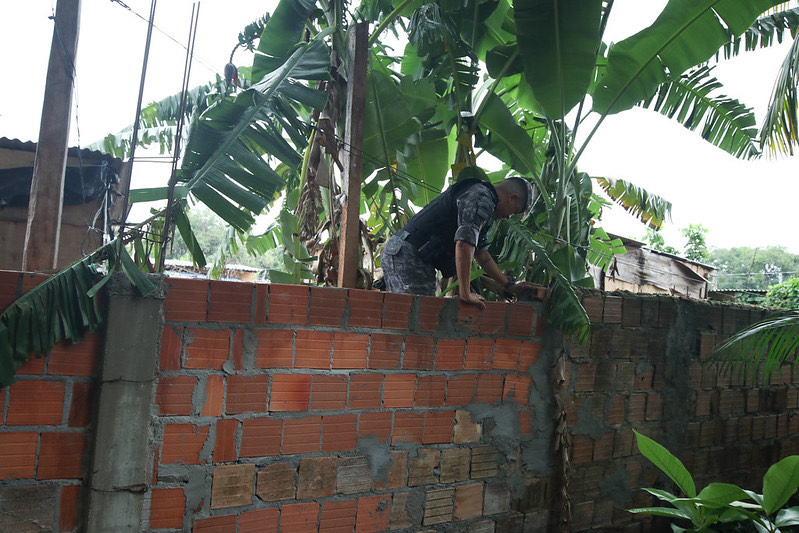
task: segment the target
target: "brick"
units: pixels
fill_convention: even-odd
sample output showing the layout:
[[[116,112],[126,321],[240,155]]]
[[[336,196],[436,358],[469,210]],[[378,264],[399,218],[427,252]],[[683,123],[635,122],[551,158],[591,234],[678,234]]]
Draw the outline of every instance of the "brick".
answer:
[[[598,461],[612,458],[613,453],[614,437],[613,433],[606,433],[594,442],[593,461]]]
[[[402,348],[402,337],[398,335],[376,334],[371,334],[370,347],[368,364],[368,368],[373,369],[400,369],[400,359]]]
[[[72,386],[72,395],[69,415],[68,418],[68,427],[84,428],[90,424],[96,389],[95,383],[89,382],[74,382]],[[0,409],[3,409],[2,402],[0,399]]]
[[[375,533],[384,531],[388,528],[391,505],[391,495],[381,495],[368,497],[358,498],[355,533]]]
[[[438,444],[451,443],[453,440],[454,411],[431,411],[425,413],[425,422],[422,442],[425,444]]]
[[[446,385],[446,380],[445,376],[434,375],[430,376],[419,376],[418,383],[414,403],[415,407],[439,407],[444,406]]]
[[[446,326],[456,330],[464,332],[469,335],[476,333],[478,329],[478,316],[480,311],[478,307],[461,303],[458,299],[457,304],[457,323],[454,327],[448,323]]]
[[[310,499],[321,498],[331,496],[335,493],[336,483],[336,475],[337,457],[314,457],[312,458],[303,458],[300,463],[297,487],[297,499]]]
[[[233,334],[231,346],[231,357],[234,370],[243,370],[244,346],[244,330],[240,328],[233,329]]]
[[[441,450],[440,483],[453,483],[469,480],[470,452],[469,448],[450,448]]]
[[[185,368],[206,369],[222,370],[223,364],[228,361],[230,348],[230,330],[206,330],[193,328],[189,328],[187,334],[189,339],[186,348],[186,353],[184,363]]]
[[[334,501],[326,501],[321,504],[321,509],[319,527],[319,532],[332,533],[350,533],[354,530],[356,518],[357,500],[351,499],[352,500]]]
[[[319,512],[319,503],[296,503],[283,505],[281,510],[280,529],[280,533],[306,533],[317,530],[317,523]]]
[[[432,370],[434,363],[435,339],[431,337],[416,335],[409,335],[405,337],[405,347],[402,367],[405,369],[418,370]]]
[[[492,368],[500,370],[509,370],[514,371],[518,370],[521,350],[521,340],[502,338],[497,338],[495,344],[494,354]]]
[[[337,331],[333,333],[333,346],[332,369],[365,369],[367,365],[367,360],[369,336],[365,334],[356,334]]]
[[[412,497],[416,494],[408,492],[401,492],[393,495],[389,524],[390,530],[408,529],[415,525],[412,519],[410,510],[413,506]]]
[[[88,377],[93,376],[97,367],[97,361],[100,348],[99,335],[90,333],[84,337],[83,341],[73,344],[65,342],[56,343],[48,355],[47,370],[47,375],[83,376]]]
[[[162,331],[160,342],[160,356],[159,363],[161,370],[179,370],[181,367],[181,359],[183,348],[183,328],[177,328],[170,326],[165,326]]]
[[[371,488],[371,472],[367,458],[366,456],[342,457],[338,463],[338,473],[336,479],[336,491],[341,494],[346,494],[350,495],[365,492],[369,492]]]
[[[218,466],[213,469],[213,475],[211,499],[211,508],[216,509],[242,506],[251,504],[255,480],[255,464],[242,464]]]
[[[659,393],[647,393],[646,413],[645,418],[648,421],[660,420],[662,416],[662,399]]]
[[[595,366],[595,378],[593,391],[598,392],[607,392],[614,386],[614,382],[617,372],[617,363],[613,361],[598,361]]]
[[[311,374],[274,374],[272,378],[272,385],[271,394],[269,400],[269,407],[270,411],[305,411],[308,409],[311,385]]]
[[[385,376],[383,390],[383,406],[387,408],[407,408],[413,406],[414,395],[416,386],[416,374],[390,374]]]
[[[79,478],[83,476],[83,469],[87,446],[87,435],[83,433],[68,433],[42,432],[41,437],[36,478],[40,480],[51,479],[58,479]]]
[[[161,415],[192,415],[194,411],[192,399],[197,381],[196,377],[192,376],[184,376],[161,376],[158,381],[156,392],[156,401]]]
[[[310,294],[309,316],[308,323],[311,325],[317,325],[339,327],[344,325],[344,320],[347,303],[347,290],[328,287],[310,287]]]
[[[6,271],[0,271],[0,309],[5,310],[18,298],[18,290],[21,280],[22,275],[18,272]]]
[[[296,480],[297,470],[287,462],[269,464],[257,473],[257,496],[263,500],[269,502],[295,498],[297,481]]]
[[[480,441],[482,434],[482,425],[478,422],[473,422],[469,411],[463,410],[456,410],[455,417],[454,435],[453,442],[457,444],[475,443]]]
[[[606,324],[621,324],[622,320],[622,306],[623,300],[621,297],[611,296],[607,295],[605,298],[603,314],[603,322]]]
[[[423,296],[419,298],[418,320],[417,327],[418,331],[431,332],[435,331],[439,323],[439,315],[447,300],[440,298]]]
[[[237,519],[236,515],[221,515],[205,518],[195,519],[193,524],[192,531],[194,533],[226,533],[235,530]]]
[[[208,307],[209,282],[207,281],[193,279],[167,278],[167,293],[163,305],[166,322],[200,322],[205,321]]]
[[[311,410],[344,410],[346,407],[347,393],[347,380],[345,375],[321,375],[317,374],[312,376],[310,407]]]
[[[480,374],[477,378],[476,392],[474,401],[477,403],[495,404],[500,402],[502,397],[504,377],[502,374]]]
[[[6,432],[0,434],[0,479],[22,478],[33,479],[36,461],[36,452],[39,435],[33,432]]]
[[[320,451],[321,431],[321,416],[308,416],[300,419],[285,419],[283,429],[283,441],[282,452],[285,456],[287,454],[304,453],[314,453]]]
[[[221,419],[216,422],[215,440],[213,452],[213,462],[218,463],[231,462],[237,459],[235,439],[239,424],[238,420],[234,419]]]
[[[640,298],[622,298],[622,325],[625,327],[640,327],[642,319],[642,304]]]
[[[383,296],[384,300],[382,326],[385,329],[392,329],[405,330],[409,329],[409,319],[414,296],[406,294],[384,293]]]
[[[522,437],[531,437],[536,434],[536,429],[534,423],[534,413],[530,410],[524,410],[520,412],[520,429]]]
[[[27,361],[23,363],[20,367],[16,369],[16,375],[30,375],[43,376],[45,373],[45,366],[47,358],[43,356],[37,356],[29,355]]]
[[[502,335],[506,333],[506,317],[509,306],[501,302],[486,302],[486,308],[480,312],[478,333],[482,335]]]
[[[383,302],[383,292],[354,289],[348,290],[348,301],[347,303],[348,317],[347,327],[353,327],[380,328],[382,322]]]
[[[238,519],[238,533],[278,533],[278,526],[280,513],[278,508],[266,508],[240,513]]]
[[[455,489],[455,497],[453,518],[457,521],[467,520],[476,518],[482,515],[483,501],[483,483],[477,482],[457,486]]]
[[[572,450],[572,463],[577,464],[585,463],[591,461],[593,456],[593,440],[583,435],[576,435],[573,437]]]
[[[255,368],[293,368],[294,332],[291,330],[278,330],[256,330],[255,333],[258,339],[258,345],[256,349]]]
[[[269,376],[265,374],[258,374],[249,376],[243,375],[231,375],[227,376],[227,389],[225,407],[226,414],[259,413],[266,412],[267,400],[267,395]],[[270,405],[272,410],[276,410],[274,405]]]
[[[502,396],[503,401],[511,401],[519,405],[523,406],[528,404],[529,395],[529,391],[531,383],[531,376],[507,374],[505,378]]]
[[[333,333],[308,330],[302,330],[296,332],[296,341],[294,363],[294,368],[330,369],[331,365],[331,355],[333,340]]]
[[[443,370],[462,370],[464,366],[465,341],[461,340],[447,339],[438,339],[436,343],[435,354],[435,369],[440,371]]]
[[[373,481],[374,490],[380,491],[400,488],[406,486],[406,481],[408,462],[408,452],[399,450],[391,450],[390,455],[391,461],[387,471],[378,470]]]
[[[451,406],[457,406],[471,404],[474,397],[475,389],[477,378],[477,374],[458,374],[449,377],[447,381],[446,400],[446,405]]]
[[[242,422],[242,432],[239,457],[254,457],[275,456],[280,454],[282,430],[283,421],[279,419],[260,417],[261,418],[244,419]]]
[[[508,321],[508,334],[516,336],[529,337],[534,334],[536,315],[532,307],[524,304],[513,304],[509,306]]]
[[[194,424],[167,423],[164,427],[163,440],[163,445],[161,453],[161,460],[162,464],[169,464],[173,463],[184,464],[198,464],[200,453],[206,442],[209,432],[209,426],[198,427]]]
[[[268,284],[259,283],[255,283],[253,315],[253,323],[256,325],[261,325],[265,324],[266,318],[268,300],[269,286]]]
[[[225,379],[222,375],[212,374],[207,377],[205,388],[205,400],[200,414],[203,416],[221,416],[223,411]]]
[[[8,388],[9,392],[8,408],[6,421],[7,425],[52,425],[61,424],[65,389],[65,385],[61,382],[33,380],[35,381],[21,380],[11,384]]]
[[[417,457],[413,457],[409,459],[409,463],[408,486],[412,486],[430,485],[438,483],[438,472],[440,464],[440,450],[429,448],[419,448]]]
[[[519,366],[519,372],[527,372],[529,368],[534,365],[542,348],[542,344],[539,342],[535,342],[523,340],[521,344],[521,350]]]
[[[391,434],[393,414],[387,410],[382,412],[366,412],[359,415],[358,435],[360,442],[366,438],[374,437],[383,442],[387,442]]]
[[[62,486],[60,490],[59,509],[59,531],[72,531],[76,529],[78,525],[78,516],[80,503],[79,499],[81,490],[81,485],[69,485],[67,486]]]
[[[466,344],[466,349],[464,361],[464,368],[468,370],[490,370],[493,357],[494,343],[494,339],[473,338],[469,338]]]
[[[404,412],[396,412],[394,416],[394,428],[392,438],[392,445],[401,442],[409,442],[421,444],[424,430],[424,413]]]
[[[155,529],[179,529],[183,527],[183,517],[185,509],[186,501],[183,488],[153,488],[150,494],[150,513],[149,520],[150,528]]]
[[[269,302],[267,316],[267,322],[274,324],[290,324],[303,325],[307,324],[307,319],[309,295],[309,287],[300,285],[289,285],[272,283],[269,289]]]
[[[591,323],[602,323],[602,314],[604,303],[601,295],[585,295],[582,299],[582,304],[588,315]]]
[[[378,409],[382,406],[381,397],[381,393],[383,378],[383,374],[350,374],[350,386],[348,402],[348,407],[351,410],[366,409]]]
[[[498,451],[492,446],[478,446],[472,449],[471,479],[477,479],[493,477],[497,475],[498,471],[497,461],[498,459]]]
[[[233,282],[213,280],[210,283],[210,292],[208,310],[208,322],[233,322],[246,324],[250,322],[251,310],[254,289],[254,285],[250,283]]]
[[[353,450],[356,446],[358,416],[353,414],[343,414],[341,415],[326,415],[322,417],[322,452],[326,453]]]
[[[444,488],[442,489],[430,490],[425,493],[425,508],[423,520],[423,525],[432,525],[451,522],[454,508],[454,500],[455,488]]]

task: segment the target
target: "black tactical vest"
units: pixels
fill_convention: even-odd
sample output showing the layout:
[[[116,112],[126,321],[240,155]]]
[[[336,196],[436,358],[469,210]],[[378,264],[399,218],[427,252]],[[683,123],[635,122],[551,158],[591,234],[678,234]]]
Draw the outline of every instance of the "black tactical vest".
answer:
[[[405,240],[411,243],[417,250],[420,258],[432,264],[441,272],[444,277],[451,277],[456,274],[455,257],[455,243],[454,239],[458,226],[457,198],[474,185],[480,183],[486,186],[490,191],[495,203],[498,203],[498,197],[495,189],[492,184],[477,178],[467,178],[456,183],[443,192],[428,204],[407,223],[403,229],[409,233]]]

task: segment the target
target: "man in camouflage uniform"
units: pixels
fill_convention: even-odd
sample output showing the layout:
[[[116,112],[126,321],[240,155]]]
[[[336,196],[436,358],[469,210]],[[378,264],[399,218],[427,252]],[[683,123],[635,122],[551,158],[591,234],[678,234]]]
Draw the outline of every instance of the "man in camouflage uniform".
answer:
[[[486,235],[494,220],[525,212],[534,201],[534,191],[528,180],[514,176],[495,185],[475,178],[461,180],[443,192],[409,220],[404,228],[389,238],[382,252],[382,266],[387,290],[391,292],[430,295],[435,295],[436,268],[446,277],[457,276],[459,283],[459,300],[485,308],[484,300],[481,296],[471,292],[470,283],[471,262],[475,259],[488,276],[513,293],[527,287],[527,283],[518,283],[502,273],[489,253]]]

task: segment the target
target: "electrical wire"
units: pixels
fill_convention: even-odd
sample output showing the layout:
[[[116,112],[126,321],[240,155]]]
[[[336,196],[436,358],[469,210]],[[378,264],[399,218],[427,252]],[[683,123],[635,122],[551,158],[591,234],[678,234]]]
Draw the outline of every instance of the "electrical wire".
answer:
[[[149,19],[138,13],[124,2],[120,0],[110,0],[111,2],[119,5],[149,25]],[[153,23],[153,28],[173,42],[188,52],[188,47],[171,35],[154,24]],[[195,55],[195,60],[212,73],[218,74],[218,70],[202,59]]]

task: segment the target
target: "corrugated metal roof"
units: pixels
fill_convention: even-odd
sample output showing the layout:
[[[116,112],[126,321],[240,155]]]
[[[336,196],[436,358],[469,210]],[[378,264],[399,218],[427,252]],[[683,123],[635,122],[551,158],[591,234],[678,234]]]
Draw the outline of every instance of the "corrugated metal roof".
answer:
[[[0,149],[5,149],[22,151],[35,152],[37,148],[37,143],[30,141],[24,141],[17,139],[13,139],[5,137],[0,137]],[[88,158],[96,160],[107,160],[112,166],[118,170],[123,160],[100,151],[85,149],[80,149],[80,156],[83,158]],[[69,147],[68,154],[69,157],[78,157],[78,147]]]

